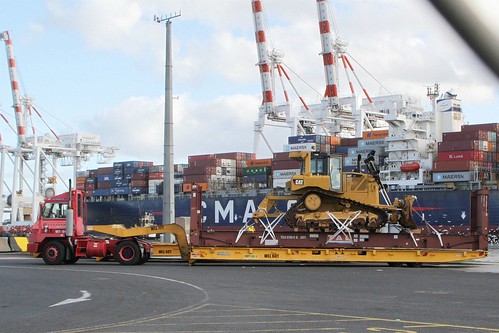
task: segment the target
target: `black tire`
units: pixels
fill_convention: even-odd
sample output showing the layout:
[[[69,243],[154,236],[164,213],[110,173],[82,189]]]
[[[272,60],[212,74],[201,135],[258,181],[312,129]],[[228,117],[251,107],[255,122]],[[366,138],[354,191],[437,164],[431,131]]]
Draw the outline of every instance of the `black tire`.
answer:
[[[75,264],[79,259],[79,257],[74,257],[70,259],[66,259],[64,262],[64,264]]]
[[[422,263],[415,262],[414,262],[407,263],[407,266],[413,268],[418,268],[422,267]]]
[[[43,248],[42,253],[42,257],[45,263],[49,265],[59,265],[64,263],[65,259],[66,250],[65,246],[62,242],[56,241],[49,241]]]
[[[391,267],[400,267],[404,264],[400,262],[388,262],[388,265]]]
[[[119,243],[116,247],[114,254],[114,259],[118,262],[123,265],[136,265],[140,263],[141,257],[141,252],[138,245],[134,241],[126,240]]]
[[[140,258],[142,259],[140,259],[138,264],[141,265],[147,262],[150,258],[150,254],[146,253],[145,253],[143,257]]]

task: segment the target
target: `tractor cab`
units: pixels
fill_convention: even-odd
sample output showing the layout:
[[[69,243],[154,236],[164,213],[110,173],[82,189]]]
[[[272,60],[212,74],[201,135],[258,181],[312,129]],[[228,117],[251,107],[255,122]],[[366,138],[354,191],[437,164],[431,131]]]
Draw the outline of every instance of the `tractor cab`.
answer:
[[[290,152],[290,158],[300,160],[301,162],[301,173],[292,177],[290,187],[291,185],[291,193],[300,193],[304,190],[311,187],[316,187],[327,191],[342,192],[342,157],[340,156],[316,152]]]

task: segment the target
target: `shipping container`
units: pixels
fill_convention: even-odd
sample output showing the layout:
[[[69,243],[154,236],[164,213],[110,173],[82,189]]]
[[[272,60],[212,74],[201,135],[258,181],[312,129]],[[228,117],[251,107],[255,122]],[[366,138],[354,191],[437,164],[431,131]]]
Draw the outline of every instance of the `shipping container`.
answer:
[[[92,193],[91,195],[94,196],[107,196],[111,195],[111,190],[109,189],[95,189]]]
[[[272,168],[270,167],[265,167],[267,166],[263,167],[249,167],[243,168],[243,176],[254,175],[270,175],[271,171],[272,173]]]
[[[301,169],[301,162],[296,160],[275,160],[273,161],[272,170],[278,170],[297,169]]]
[[[114,170],[114,168],[112,167],[105,167],[101,168],[98,168],[97,170],[97,174],[99,175],[103,175],[112,174]]]
[[[467,150],[465,151],[442,151],[438,153],[438,161],[454,161],[458,160],[479,161],[485,161],[487,156],[483,151],[473,150]]]
[[[133,187],[147,187],[148,185],[148,181],[146,180],[132,180],[130,184]]]
[[[385,147],[386,145],[385,139],[375,139],[371,140],[359,140],[358,143],[358,148],[372,148]]]
[[[278,153],[273,153],[273,163],[277,161],[288,161],[290,160],[289,156],[289,152],[276,152]]]
[[[149,175],[149,180],[162,180],[164,177],[164,173],[162,172],[150,172]],[[182,177],[182,175],[179,176]]]
[[[258,167],[267,166],[271,167],[272,165],[272,159],[270,158],[266,158],[268,159],[259,159],[247,160],[246,163],[246,167]]]
[[[312,152],[321,150],[320,149],[320,144],[312,143],[297,143],[293,144],[283,145],[283,151],[288,152],[304,151],[308,151]]]
[[[274,180],[279,179],[287,179],[289,180],[294,175],[300,174],[301,170],[299,169],[286,169],[282,170],[274,170],[273,173],[273,178]]]
[[[472,140],[476,140],[487,141],[489,137],[489,131],[477,130],[476,131],[456,132],[448,132],[442,133],[442,140],[443,142],[448,141],[455,141]]]
[[[131,180],[147,180],[148,176],[148,174],[144,173],[133,173],[131,176]]]
[[[292,136],[288,137],[288,144],[298,144],[311,143],[322,144],[326,144],[326,136],[322,135],[302,135],[298,136]]]
[[[341,138],[336,136],[331,136],[330,135],[329,140],[330,145],[335,146],[340,146],[341,144]]]
[[[473,173],[472,171],[462,171],[460,172],[434,172],[433,175],[433,182],[437,183],[440,182],[453,182],[466,181],[470,181]]]
[[[483,131],[487,131],[499,133],[499,123],[484,123],[486,124],[482,124],[462,125],[461,127],[461,131],[464,132],[481,130]]]
[[[362,134],[362,139],[366,140],[371,139],[382,139],[388,137],[389,131],[387,130],[374,130],[370,131],[364,131]]]
[[[363,138],[341,138],[341,146],[358,146],[359,141]]]
[[[252,175],[246,175],[242,177],[242,183],[267,183],[269,179],[269,176],[265,174],[256,174]]]
[[[480,141],[476,140],[465,140],[461,141],[457,141],[439,142],[438,145],[438,150],[439,152],[446,151],[455,151],[476,150],[480,150]]]
[[[473,161],[461,160],[455,161],[437,161],[433,163],[433,172],[460,171],[471,171],[475,170],[481,171],[487,168],[486,162]]]
[[[130,189],[127,185],[126,187],[115,187],[110,189],[110,195],[127,195],[130,193]]]
[[[99,174],[97,178],[97,182],[100,183],[105,181],[109,181],[113,179],[114,179],[113,174]]]
[[[273,182],[273,188],[286,188],[286,183],[290,180],[286,179],[274,179]]]
[[[192,183],[184,183],[182,187],[183,192],[191,192],[192,190]],[[208,183],[196,183],[197,186],[201,187],[202,191],[208,191],[209,187]]]

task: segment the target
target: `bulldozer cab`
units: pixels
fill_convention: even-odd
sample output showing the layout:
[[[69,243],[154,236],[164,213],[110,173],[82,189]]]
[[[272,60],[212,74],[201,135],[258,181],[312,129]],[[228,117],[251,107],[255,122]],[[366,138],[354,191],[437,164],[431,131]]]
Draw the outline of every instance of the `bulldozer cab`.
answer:
[[[301,174],[293,176],[291,183],[291,192],[299,193],[301,189],[312,187],[317,187],[329,191],[342,191],[342,158],[339,156],[332,156],[328,154],[316,152],[290,152],[290,158],[300,160],[301,162]]]

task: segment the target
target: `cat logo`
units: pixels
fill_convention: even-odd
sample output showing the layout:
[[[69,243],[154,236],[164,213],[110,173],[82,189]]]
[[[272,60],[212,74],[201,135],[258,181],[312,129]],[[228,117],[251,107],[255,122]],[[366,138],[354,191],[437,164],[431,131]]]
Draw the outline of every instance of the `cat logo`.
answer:
[[[295,185],[304,185],[304,180],[302,179],[294,179],[293,181]]]

